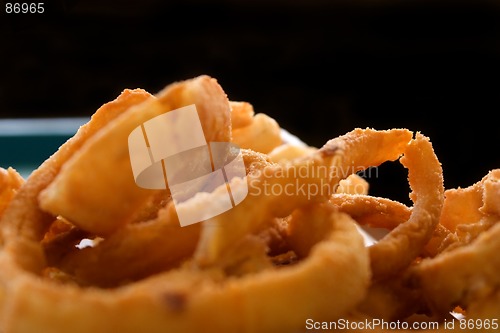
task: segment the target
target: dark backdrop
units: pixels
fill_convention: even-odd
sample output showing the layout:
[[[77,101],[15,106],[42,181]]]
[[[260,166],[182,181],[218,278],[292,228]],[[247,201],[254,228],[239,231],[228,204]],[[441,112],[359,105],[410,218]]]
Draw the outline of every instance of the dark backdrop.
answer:
[[[122,89],[140,87],[154,93],[173,81],[208,73],[217,78],[231,99],[250,101],[258,112],[264,112],[276,118],[282,126],[311,144],[317,146],[356,127],[373,127],[377,129],[405,127],[429,136],[443,165],[446,187],[467,186],[480,179],[490,169],[500,167],[498,124],[496,118],[500,105],[500,6],[494,1],[360,1],[250,1],[163,1],[159,0],[93,1],[59,1],[45,2],[45,14],[6,14],[2,5],[0,40],[1,44],[0,117],[52,117],[89,116],[102,104],[116,97]],[[397,164],[381,167],[377,179],[372,180],[374,194],[407,198],[406,174]]]

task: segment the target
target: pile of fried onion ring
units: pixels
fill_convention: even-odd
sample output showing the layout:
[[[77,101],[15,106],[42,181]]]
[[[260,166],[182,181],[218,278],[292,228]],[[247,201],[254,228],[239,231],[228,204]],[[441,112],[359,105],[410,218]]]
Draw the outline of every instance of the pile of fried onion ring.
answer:
[[[8,333],[35,332],[159,332],[281,332],[330,331],[341,319],[353,322],[382,321],[403,323],[401,333],[415,323],[436,322],[432,331],[452,331],[444,326],[456,321],[456,330],[472,319],[474,328],[484,332],[495,331],[500,313],[500,224],[500,170],[493,170],[469,188],[444,189],[442,166],[427,136],[404,128],[382,130],[358,128],[330,140],[319,148],[283,141],[283,130],[275,119],[255,111],[249,102],[229,100],[218,81],[205,75],[171,84],[155,95],[140,89],[124,90],[116,99],[103,105],[77,132],[25,180],[12,168],[0,170],[0,331]],[[196,105],[206,141],[233,142],[241,148],[246,178],[237,178],[207,194],[194,196],[185,203],[191,210],[204,209],[222,201],[228,185],[233,191],[249,191],[243,201],[225,213],[182,227],[169,189],[144,190],[135,184],[126,140],[131,131],[151,118],[191,104]],[[387,198],[369,195],[369,182],[360,175],[387,162],[399,162],[407,170],[412,206]],[[384,231],[384,236],[367,243],[366,231],[373,227]],[[363,331],[359,324],[350,331]]]

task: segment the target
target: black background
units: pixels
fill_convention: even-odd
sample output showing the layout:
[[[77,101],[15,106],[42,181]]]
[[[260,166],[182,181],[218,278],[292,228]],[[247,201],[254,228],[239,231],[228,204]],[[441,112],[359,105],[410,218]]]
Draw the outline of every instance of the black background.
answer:
[[[217,78],[231,100],[244,100],[252,103],[257,112],[264,112],[275,118],[282,126],[312,145],[320,146],[329,139],[359,127],[382,129],[404,127],[428,135],[443,166],[446,188],[467,186],[477,181],[491,169],[500,167],[497,117],[500,104],[500,2],[475,0],[465,1],[318,1],[165,1],[155,0],[97,1],[46,1],[44,14],[6,14],[2,5],[1,30],[0,118],[89,116],[102,104],[114,98],[125,88],[143,88],[153,93],[174,81],[207,74]],[[407,200],[406,172],[397,164],[381,167],[378,175],[372,179],[372,193]]]

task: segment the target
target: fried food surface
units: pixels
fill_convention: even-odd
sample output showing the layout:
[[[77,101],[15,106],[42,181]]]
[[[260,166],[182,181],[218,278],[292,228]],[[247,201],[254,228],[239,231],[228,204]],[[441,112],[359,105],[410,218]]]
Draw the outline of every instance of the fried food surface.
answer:
[[[0,217],[7,206],[16,194],[19,188],[21,187],[25,180],[22,177],[15,169],[9,167],[8,169],[0,168]]]
[[[214,79],[204,76],[190,80],[171,84],[155,96],[141,95],[143,98],[129,102],[123,113],[113,121],[109,123],[87,140],[81,148],[77,150],[51,184],[39,194],[40,206],[46,211],[54,215],[61,215],[82,229],[101,236],[108,235],[121,226],[130,222],[135,213],[139,210],[152,193],[151,191],[137,186],[134,179],[129,158],[128,137],[132,130],[154,117],[184,106],[193,104],[197,105],[197,110],[207,142],[231,141],[230,110],[229,102],[223,90]],[[86,191],[80,191],[84,187],[89,189]],[[102,202],[107,202],[106,206],[102,207]]]
[[[256,110],[247,101],[230,101],[216,79],[204,75],[171,84],[155,95],[140,89],[124,90],[116,99],[101,106],[84,126],[25,180],[12,168],[0,170],[0,331],[11,333],[52,332],[248,332],[277,332],[332,331],[331,324],[347,320],[354,322],[384,321],[389,325],[400,323],[395,332],[410,332],[415,322],[430,324],[419,332],[461,331],[464,322],[483,332],[491,332],[500,315],[500,224],[500,169],[494,169],[467,188],[444,189],[445,174],[428,136],[405,128],[382,130],[359,128],[329,140],[320,148],[285,141],[278,121]],[[181,226],[173,190],[146,190],[135,183],[126,140],[131,131],[150,119],[194,103],[207,141],[237,144],[244,177],[226,178],[227,182],[209,192],[199,193],[181,204],[196,211],[218,205],[229,195],[245,194],[244,199],[222,213],[187,226]],[[370,182],[362,177],[362,171],[389,161],[401,163],[407,170],[412,206],[370,194]],[[367,245],[360,227],[383,229],[384,235]],[[349,331],[365,331],[352,326]],[[460,311],[461,320],[452,316]],[[388,331],[379,326],[374,331]]]
[[[357,129],[337,139],[332,140],[314,154],[309,155],[285,165],[275,164],[267,167],[257,174],[248,175],[248,197],[242,203],[231,210],[204,222],[200,241],[195,257],[200,265],[209,266],[219,258],[232,245],[247,233],[256,230],[264,223],[274,217],[284,217],[292,213],[294,209],[311,202],[325,202],[329,196],[334,193],[340,180],[352,173],[372,166],[376,166],[388,160],[394,160],[398,158],[405,146],[411,138],[411,132],[403,129],[397,129],[386,131],[377,131],[370,129]],[[362,154],[355,149],[350,149],[357,144],[374,148],[372,154]],[[314,188],[314,191],[299,191],[300,186]],[[287,191],[269,191],[265,189],[280,188],[284,189],[288,187]],[[382,144],[385,150],[376,150]],[[299,178],[295,177],[301,172],[304,176]],[[231,223],[237,219],[239,223]],[[255,207],[263,208],[256,211]]]

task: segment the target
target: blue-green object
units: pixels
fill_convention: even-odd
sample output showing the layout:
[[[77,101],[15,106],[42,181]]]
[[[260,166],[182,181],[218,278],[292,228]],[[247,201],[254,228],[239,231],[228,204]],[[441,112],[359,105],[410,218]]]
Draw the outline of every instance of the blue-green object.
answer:
[[[32,118],[28,119],[4,119],[0,120],[0,168],[14,167],[23,177],[27,178],[31,173],[34,170],[55,152],[65,142],[76,133],[79,127],[88,121],[88,118]]]

